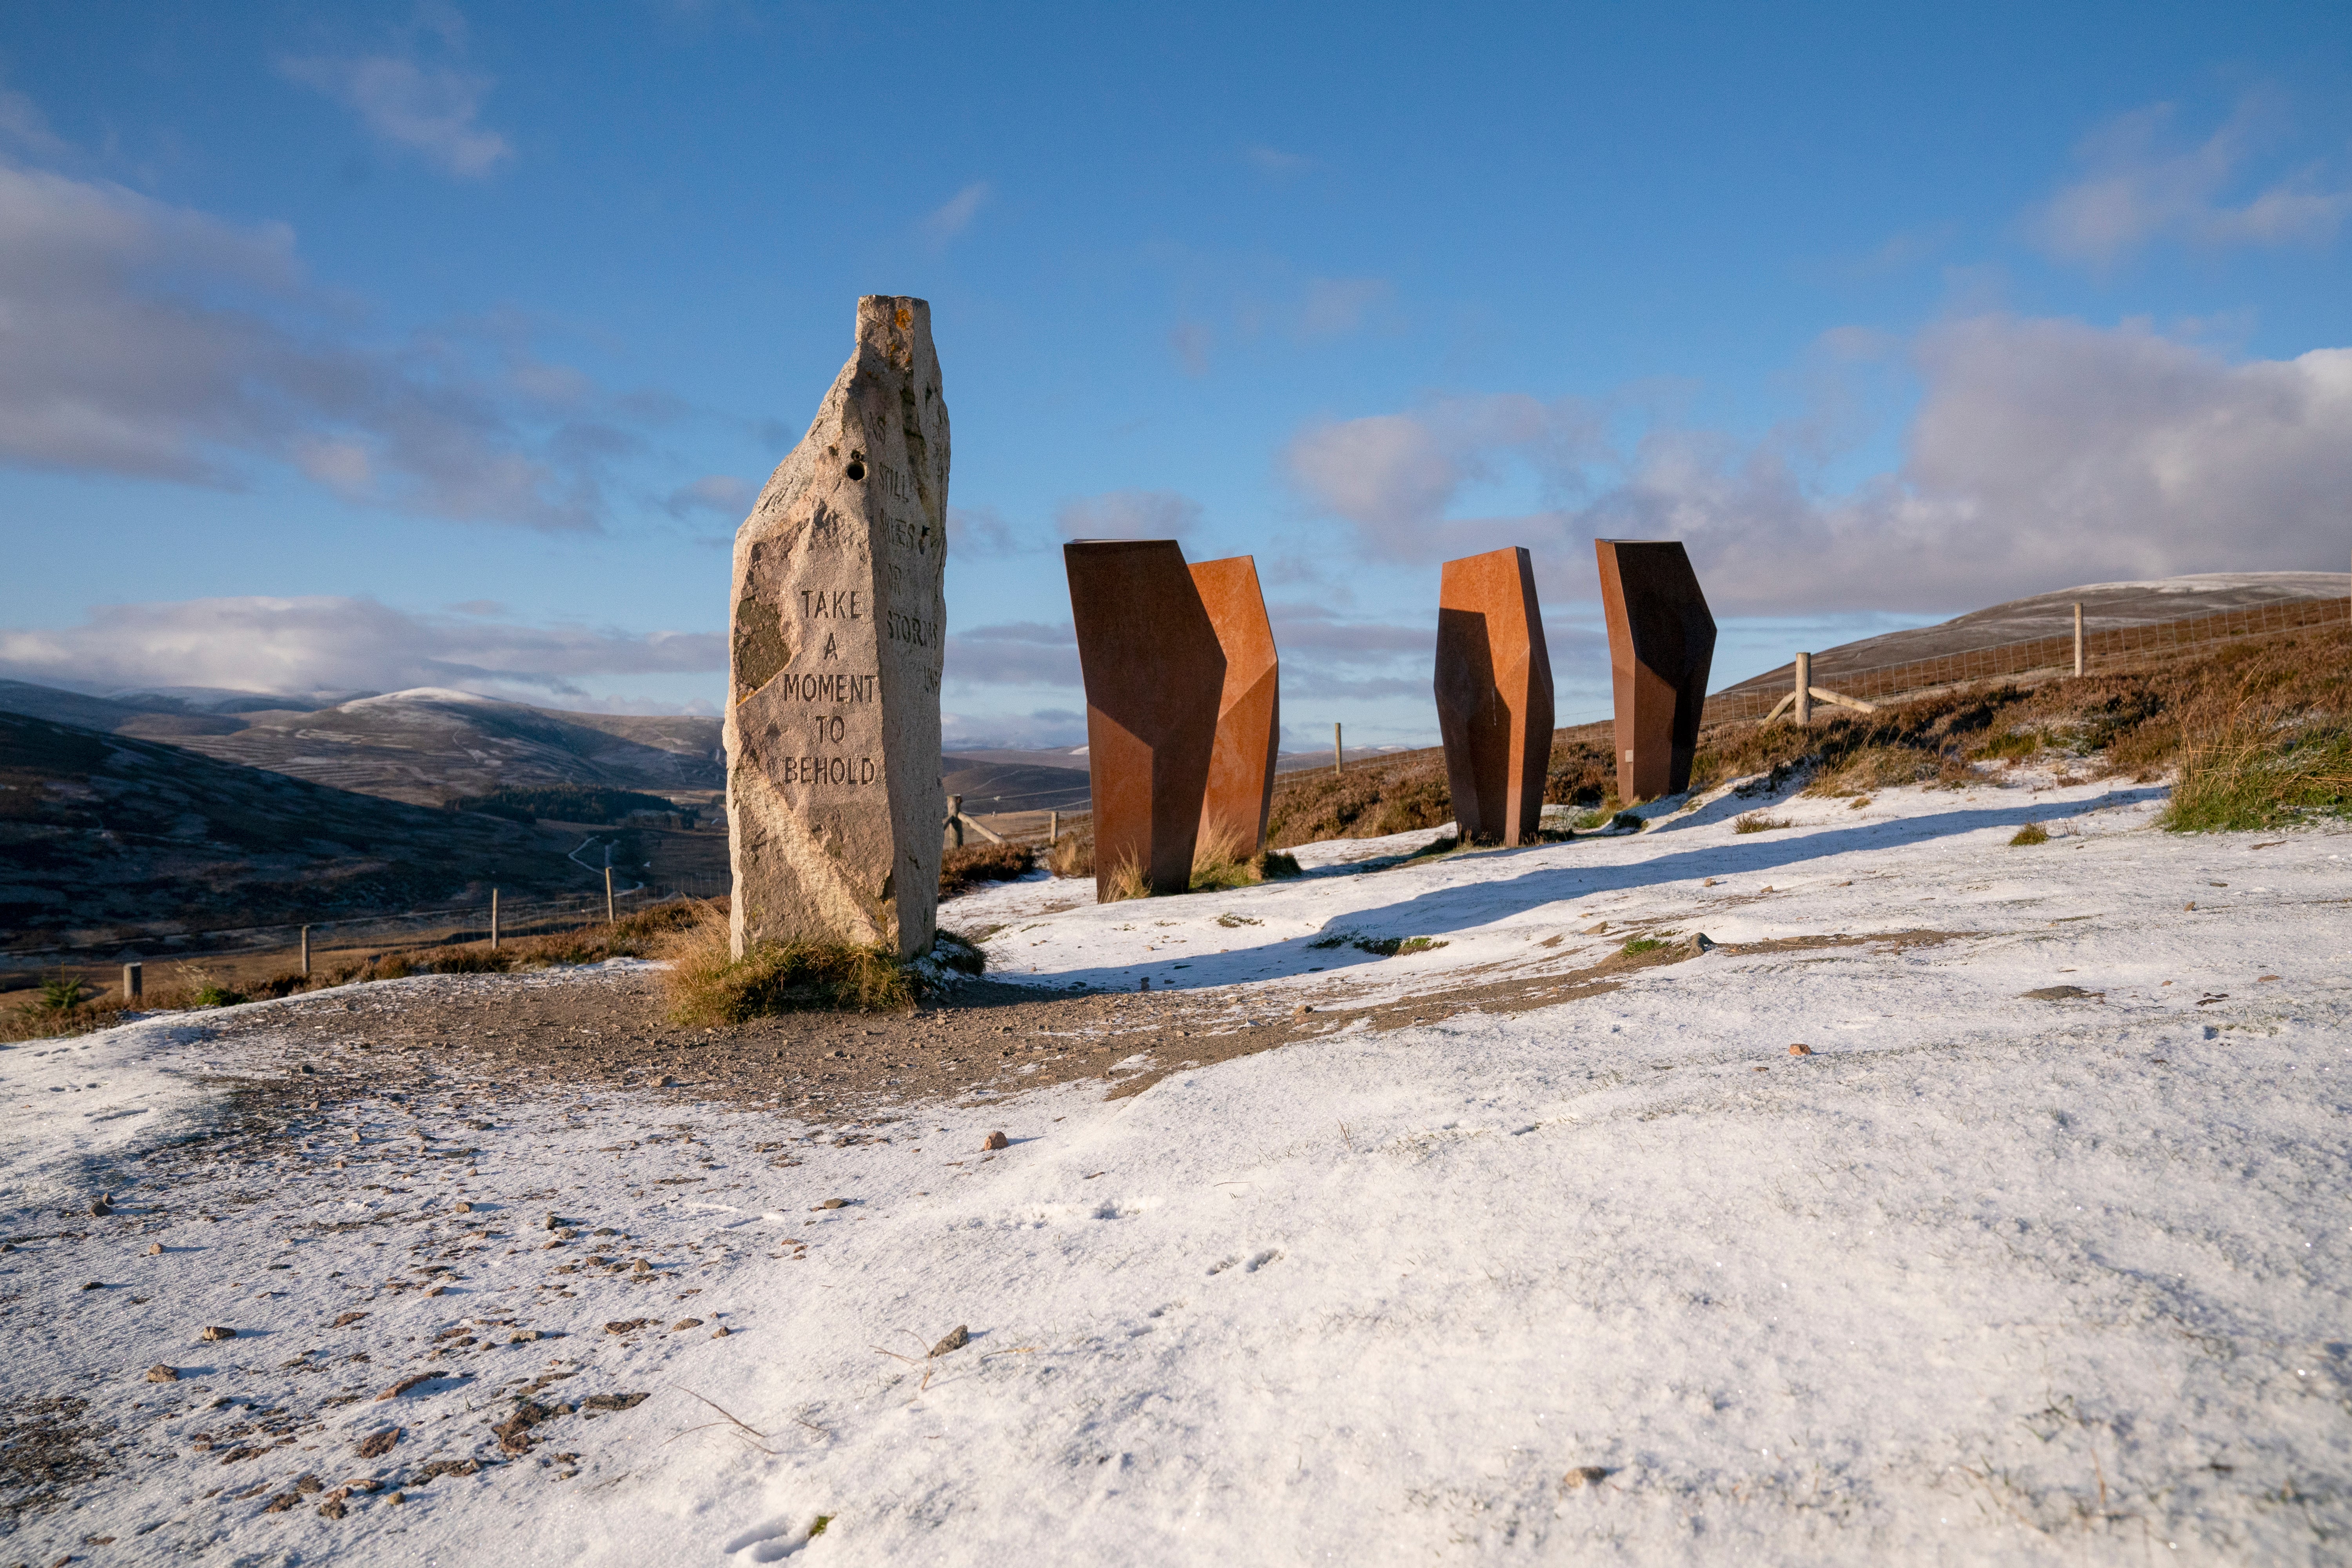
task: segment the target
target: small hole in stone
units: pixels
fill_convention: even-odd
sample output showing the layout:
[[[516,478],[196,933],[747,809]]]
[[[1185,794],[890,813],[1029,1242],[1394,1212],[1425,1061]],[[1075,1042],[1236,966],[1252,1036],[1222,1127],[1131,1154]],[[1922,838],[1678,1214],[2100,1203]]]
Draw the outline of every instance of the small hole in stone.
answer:
[[[853,481],[861,481],[866,476],[866,468],[862,461],[853,458],[847,465],[845,470],[846,477]]]

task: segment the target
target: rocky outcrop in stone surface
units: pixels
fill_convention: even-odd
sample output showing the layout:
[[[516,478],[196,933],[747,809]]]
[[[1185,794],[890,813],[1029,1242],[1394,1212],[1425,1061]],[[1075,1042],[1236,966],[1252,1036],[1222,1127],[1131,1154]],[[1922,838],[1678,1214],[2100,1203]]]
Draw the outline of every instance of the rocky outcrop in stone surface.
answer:
[[[735,539],[729,702],[725,723],[735,952],[763,940],[884,943],[910,957],[933,942],[941,838],[940,680],[941,677],[949,424],[925,300],[877,295],[859,300],[856,346],[802,441],[776,469]]]

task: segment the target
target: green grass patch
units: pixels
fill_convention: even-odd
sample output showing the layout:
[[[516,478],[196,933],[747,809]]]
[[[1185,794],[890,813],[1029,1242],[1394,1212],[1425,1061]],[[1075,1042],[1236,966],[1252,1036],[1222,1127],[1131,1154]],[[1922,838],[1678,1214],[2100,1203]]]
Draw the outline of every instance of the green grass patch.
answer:
[[[1621,953],[1629,956],[1636,956],[1662,950],[1669,943],[1660,937],[1644,935],[1630,939],[1621,948]]]
[[[2044,826],[2035,822],[2029,822],[2022,825],[2008,842],[2012,847],[2029,847],[2046,844],[2051,837]]]
[[[2292,728],[2271,714],[2235,715],[2233,721],[2187,740],[2183,748],[2179,777],[2160,823],[2175,832],[2247,831],[2273,828],[2307,816],[2352,816],[2352,730],[2332,727]]]

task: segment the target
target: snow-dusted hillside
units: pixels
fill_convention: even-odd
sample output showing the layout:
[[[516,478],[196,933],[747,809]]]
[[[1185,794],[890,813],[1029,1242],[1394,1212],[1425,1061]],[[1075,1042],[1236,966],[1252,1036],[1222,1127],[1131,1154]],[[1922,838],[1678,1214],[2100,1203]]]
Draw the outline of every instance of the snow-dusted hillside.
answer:
[[[11,1137],[6,1401],[70,1394],[125,1455],[0,1542],[0,1558],[134,1563],[847,1563],[1421,1562],[2332,1563],[2352,1526],[2352,1152],[2347,832],[2179,838],[2151,826],[2159,791],[2126,784],[2056,787],[2021,770],[2014,788],[1887,791],[1873,803],[1723,798],[1628,837],[1396,864],[1422,840],[1314,847],[1307,879],[1231,893],[1096,908],[1075,883],[1013,883],[950,906],[1008,979],[1184,992],[1191,1032],[1136,1032],[1131,1063],[1175,1069],[1132,1098],[1085,1085],[920,1109],[847,1133],[670,1092],[531,1092],[479,1082],[455,1052],[394,1082],[348,1048],[318,1060],[328,1108],[278,1142],[141,1145],[221,1114],[197,1075],[288,1073],[264,1047],[227,1052],[181,1019],[0,1055]],[[1225,1004],[1237,1017],[1312,1005],[1327,1036],[1197,1069]],[[1501,981],[1600,972],[1572,1002],[1497,1014],[1448,1002]],[[1698,933],[1721,945],[1652,967],[1600,969],[1626,939]],[[491,1429],[530,1385],[552,1414],[507,1455]],[[136,1225],[58,1217],[105,1184]],[[1402,996],[1426,1021],[1373,1027],[1365,1009]],[[1393,936],[1446,945],[1386,959],[1353,944]],[[1762,805],[1793,826],[1740,835],[1733,817]],[[585,1396],[639,1393],[635,1407],[598,1413]],[[2054,837],[2012,848],[2027,819]]]

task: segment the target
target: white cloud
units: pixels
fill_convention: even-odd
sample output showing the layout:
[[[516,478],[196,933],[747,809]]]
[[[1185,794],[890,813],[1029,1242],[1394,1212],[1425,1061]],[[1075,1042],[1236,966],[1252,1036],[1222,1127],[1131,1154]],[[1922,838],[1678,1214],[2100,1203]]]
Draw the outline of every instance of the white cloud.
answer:
[[[636,633],[576,625],[531,626],[503,618],[494,606],[474,602],[441,615],[401,611],[363,596],[226,598],[99,606],[70,628],[0,631],[0,675],[30,682],[97,689],[196,686],[270,692],[448,687],[527,700],[581,695],[580,677],[723,671],[726,640],[717,633]]]
[[[1536,551],[1550,593],[1561,583],[1589,590],[1593,537],[1674,537],[1687,541],[1717,608],[1746,613],[1853,608],[1948,612],[2076,584],[2209,571],[2336,568],[2345,554],[2344,498],[2352,492],[2352,349],[2318,349],[2292,360],[2236,363],[2145,329],[1987,315],[1927,331],[1911,349],[1924,388],[1900,468],[1837,494],[1820,482],[1811,428],[1801,421],[1757,441],[1654,424],[1623,450],[1601,442],[1596,410],[1511,398],[1469,400],[1305,430],[1286,454],[1292,479],[1317,507],[1350,523],[1368,555],[1425,562],[1514,542]],[[1559,504],[1519,517],[1459,518],[1448,510],[1467,479],[1510,461],[1531,467]]]
[[[1019,553],[1027,547],[1017,531],[992,507],[966,508],[951,505],[948,508],[947,522],[950,556],[1000,557]]]
[[[1065,539],[1184,539],[1199,526],[1202,510],[1198,502],[1173,491],[1121,490],[1065,501],[1056,511],[1056,528]]]
[[[463,178],[483,178],[513,154],[507,137],[479,124],[482,103],[495,81],[456,62],[427,63],[411,52],[349,58],[282,58],[277,64],[281,74],[341,102],[381,141],[415,153],[446,173]],[[463,57],[464,23],[455,11],[443,6],[427,15],[428,31],[437,34],[442,50]]]
[[[602,465],[639,444],[635,434],[580,405],[599,401],[575,372],[520,360],[510,334],[475,338],[448,330],[392,347],[353,343],[346,312],[305,282],[290,230],[281,224],[236,225],[124,189],[0,163],[0,321],[6,323],[6,352],[0,354],[0,462],[233,488],[243,484],[248,458],[287,463],[348,499],[433,516],[561,530],[599,526]]]
[[[707,512],[740,519],[747,515],[757,492],[750,482],[731,475],[709,475],[674,490],[664,502],[666,510],[681,520],[693,512]]]
[[[2251,192],[2242,187],[2242,174],[2259,151],[2273,116],[2259,98],[2247,100],[2209,139],[2191,147],[2167,146],[2175,107],[2164,103],[2117,116],[2085,139],[2076,153],[2086,172],[2030,216],[2030,230],[2046,250],[2063,259],[2104,268],[2159,236],[2206,247],[2274,246],[2328,238],[2352,208],[2352,191],[2329,187],[2314,169],[2300,170]]]
[[[1317,279],[1308,281],[1304,306],[1298,323],[1299,336],[1312,339],[1349,335],[1361,328],[1368,313],[1393,298],[1393,286],[1383,279]]]
[[[1072,624],[1010,623],[979,627],[949,637],[945,649],[945,679],[964,687],[1039,686],[1076,690],[1083,685]]]
[[[1307,156],[1283,151],[1265,145],[1252,145],[1244,149],[1243,155],[1251,164],[1264,174],[1277,179],[1288,179],[1311,171],[1318,166],[1315,160]]]
[[[983,180],[969,184],[948,201],[927,216],[922,225],[925,233],[936,243],[942,243],[963,233],[992,194],[992,184]]]
[[[1196,377],[1205,375],[1209,369],[1208,353],[1213,342],[1213,334],[1207,326],[1194,321],[1181,321],[1171,330],[1168,340],[1171,348],[1186,374]]]

